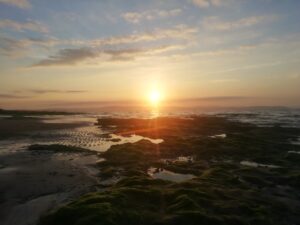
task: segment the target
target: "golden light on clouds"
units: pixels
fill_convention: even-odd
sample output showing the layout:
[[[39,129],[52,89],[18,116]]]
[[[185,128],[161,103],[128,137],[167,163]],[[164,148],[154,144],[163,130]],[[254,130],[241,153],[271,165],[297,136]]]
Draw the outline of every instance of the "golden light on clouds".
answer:
[[[300,54],[300,34],[294,22],[300,20],[298,7],[300,1],[275,1],[197,0],[175,1],[146,1],[132,0],[131,8],[123,1],[71,1],[62,1],[58,8],[56,1],[45,1],[41,4],[32,0],[0,0],[0,30],[0,108],[41,108],[43,102],[45,109],[63,108],[68,104],[75,104],[74,109],[80,108],[93,109],[103,107],[106,111],[108,102],[116,107],[129,109],[134,105],[162,111],[172,108],[195,107],[232,107],[266,105],[278,105],[299,107],[300,66],[299,62]],[[125,108],[125,102],[131,102]]]

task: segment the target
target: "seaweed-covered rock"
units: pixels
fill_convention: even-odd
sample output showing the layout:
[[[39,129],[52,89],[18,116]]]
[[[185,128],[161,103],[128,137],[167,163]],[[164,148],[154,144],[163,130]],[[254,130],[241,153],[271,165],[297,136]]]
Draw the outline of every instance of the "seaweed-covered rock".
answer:
[[[290,140],[300,135],[300,129],[277,127],[258,127],[254,125],[229,121],[224,118],[208,117],[191,117],[189,118],[124,119],[105,118],[99,119],[98,124],[103,129],[121,135],[139,134],[152,138],[160,138],[165,141],[159,144],[154,144],[147,140],[119,145],[114,145],[100,156],[106,159],[98,164],[101,179],[115,177],[123,178],[117,183],[108,187],[102,192],[88,194],[61,208],[49,215],[42,218],[40,225],[95,225],[99,224],[120,225],[191,225],[195,224],[224,225],[249,225],[253,224],[280,225],[300,224],[299,163],[288,151],[298,152],[300,148],[290,143]],[[146,171],[150,168],[155,168],[159,171],[166,170],[176,173],[193,174],[193,178],[183,182],[174,182],[150,177]],[[177,158],[184,156],[194,159],[187,162],[177,162]],[[219,134],[227,134],[217,138],[212,137]],[[241,161],[254,162],[246,164]]]

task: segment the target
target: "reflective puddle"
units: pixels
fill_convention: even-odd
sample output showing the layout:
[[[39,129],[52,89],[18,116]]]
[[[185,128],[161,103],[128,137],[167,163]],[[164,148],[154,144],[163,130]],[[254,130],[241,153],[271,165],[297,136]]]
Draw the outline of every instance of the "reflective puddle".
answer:
[[[218,138],[222,139],[227,137],[227,135],[225,134],[220,134],[211,136],[209,137],[213,138]]]
[[[159,179],[171,181],[176,182],[181,182],[195,178],[195,176],[191,174],[184,174],[176,173],[160,168],[159,168],[152,167],[148,169],[148,173],[151,177],[155,179]]]
[[[244,166],[254,167],[258,168],[256,167],[272,168],[280,168],[280,166],[273,165],[269,164],[271,165],[266,164],[262,164],[250,161],[241,161],[240,164]]]

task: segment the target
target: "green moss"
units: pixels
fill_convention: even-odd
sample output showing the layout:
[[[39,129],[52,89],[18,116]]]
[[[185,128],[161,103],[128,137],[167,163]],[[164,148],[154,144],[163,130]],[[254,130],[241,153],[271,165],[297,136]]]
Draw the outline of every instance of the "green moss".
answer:
[[[265,224],[279,225],[300,224],[297,208],[289,205],[290,201],[297,206],[299,202],[297,191],[299,187],[299,164],[286,152],[298,150],[288,142],[291,138],[300,135],[300,129],[257,127],[253,125],[227,121],[223,118],[209,117],[193,117],[188,119],[170,118],[158,118],[153,120],[129,119],[118,119],[108,118],[99,120],[99,124],[102,128],[126,135],[136,133],[151,137],[163,138],[164,142],[158,145],[145,140],[133,143],[112,146],[109,150],[101,155],[106,160],[98,164],[100,175],[103,179],[118,176],[125,178],[103,191],[86,195],[42,219],[40,225],[112,224],[117,225],[177,225],[210,224],[238,225]],[[185,182],[177,183],[149,177],[146,170],[150,167],[164,168],[173,172],[195,174],[195,178]],[[272,164],[282,166],[277,169],[245,167],[239,164],[243,160],[247,160],[267,164]],[[194,161],[189,163],[179,162],[164,163],[163,158],[175,159],[180,156],[194,156]],[[227,137],[222,139],[209,136],[226,132]],[[282,192],[279,185],[289,186],[293,191]]]
[[[200,208],[198,204],[187,195],[186,194],[184,195],[180,195],[175,198],[175,199],[168,208],[167,211],[169,212],[173,212],[185,210],[204,210]]]
[[[185,224],[194,225],[200,225],[198,224],[205,225],[222,225],[224,224],[222,218],[219,218],[215,216],[210,216],[198,211],[183,211],[177,213],[164,221],[164,224],[169,225],[187,225]]]

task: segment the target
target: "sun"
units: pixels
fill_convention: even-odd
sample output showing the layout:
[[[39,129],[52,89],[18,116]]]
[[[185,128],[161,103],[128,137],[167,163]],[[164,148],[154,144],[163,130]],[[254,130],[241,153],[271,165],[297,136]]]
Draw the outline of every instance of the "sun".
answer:
[[[161,93],[157,90],[152,90],[149,94],[149,99],[151,104],[155,106],[157,106],[161,100]]]

